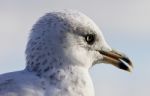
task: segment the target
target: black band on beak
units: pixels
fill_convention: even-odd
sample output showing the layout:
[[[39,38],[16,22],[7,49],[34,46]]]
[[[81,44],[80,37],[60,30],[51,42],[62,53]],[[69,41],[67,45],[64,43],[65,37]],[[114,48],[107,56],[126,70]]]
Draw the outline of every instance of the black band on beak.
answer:
[[[133,67],[132,63],[128,57],[121,53],[114,50],[110,51],[104,51],[102,50],[98,52],[101,52],[99,53],[103,55],[103,62],[105,63],[109,63],[121,69],[128,71],[130,71],[130,67]]]

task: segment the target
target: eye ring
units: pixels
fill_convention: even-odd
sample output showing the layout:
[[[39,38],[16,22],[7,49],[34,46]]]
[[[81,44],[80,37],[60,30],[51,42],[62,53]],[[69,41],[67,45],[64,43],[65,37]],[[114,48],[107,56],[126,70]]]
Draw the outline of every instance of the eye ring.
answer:
[[[92,45],[95,41],[95,35],[93,34],[87,34],[85,37],[86,42],[90,45]]]

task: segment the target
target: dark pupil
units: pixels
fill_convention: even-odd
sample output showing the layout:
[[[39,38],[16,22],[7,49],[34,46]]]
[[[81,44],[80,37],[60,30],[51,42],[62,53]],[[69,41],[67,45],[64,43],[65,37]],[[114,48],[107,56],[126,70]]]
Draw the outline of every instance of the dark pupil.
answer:
[[[93,44],[95,40],[95,38],[93,34],[88,34],[88,36],[87,34],[85,38],[88,44]]]

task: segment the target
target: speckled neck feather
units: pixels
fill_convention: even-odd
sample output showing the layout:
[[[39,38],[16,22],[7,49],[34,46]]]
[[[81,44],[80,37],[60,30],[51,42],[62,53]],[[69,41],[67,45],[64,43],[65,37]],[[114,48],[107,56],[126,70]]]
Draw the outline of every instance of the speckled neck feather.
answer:
[[[76,26],[77,25],[82,27],[81,23],[85,23],[87,24],[82,24],[90,27],[94,26],[95,27],[94,25],[89,25],[91,24],[85,21],[87,21],[87,17],[81,13],[77,12],[72,12],[68,11],[70,12],[55,12],[49,13],[42,17],[40,19],[33,27],[32,31],[31,32],[27,46],[26,53],[26,57],[27,63],[26,70],[27,70],[36,74],[37,76],[46,78],[50,84],[55,86],[55,87],[67,92],[67,96],[87,96],[86,94],[90,94],[88,96],[93,96],[94,92],[93,92],[93,87],[88,71],[88,67],[92,65],[88,65],[88,60],[86,61],[87,63],[84,68],[82,63],[69,59],[70,57],[65,54],[64,55],[64,51],[69,52],[67,48],[67,46],[73,46],[70,44],[77,44],[74,42],[68,43],[69,42],[67,37],[65,37],[67,33],[68,34],[72,34],[71,32],[77,31],[78,30]],[[74,22],[74,18],[76,18],[76,22]],[[75,95],[70,95],[72,94],[77,94]],[[74,61],[75,62],[77,63],[75,65]],[[88,90],[92,90],[92,91],[88,91]],[[86,93],[83,91],[87,91]],[[88,20],[91,22],[93,21]],[[85,62],[84,58],[83,61]],[[65,42],[67,42],[66,43],[62,43]],[[80,58],[79,58],[79,59],[83,60]],[[67,44],[69,45],[64,45]],[[69,85],[71,84],[72,86]]]

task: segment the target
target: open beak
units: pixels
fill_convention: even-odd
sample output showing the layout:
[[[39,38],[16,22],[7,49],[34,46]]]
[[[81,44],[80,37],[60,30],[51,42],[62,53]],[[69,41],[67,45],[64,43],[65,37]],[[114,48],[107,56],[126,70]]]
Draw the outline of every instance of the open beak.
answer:
[[[103,63],[109,63],[123,70],[129,71],[130,72],[131,71],[130,68],[133,67],[132,63],[128,57],[121,53],[114,50],[110,51],[104,51],[102,50],[98,52],[101,52],[99,53],[103,55]]]

